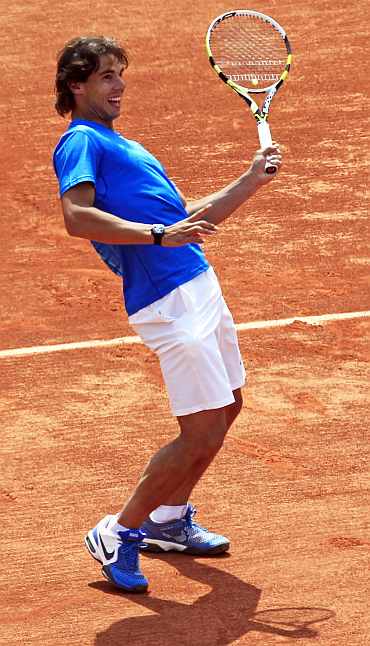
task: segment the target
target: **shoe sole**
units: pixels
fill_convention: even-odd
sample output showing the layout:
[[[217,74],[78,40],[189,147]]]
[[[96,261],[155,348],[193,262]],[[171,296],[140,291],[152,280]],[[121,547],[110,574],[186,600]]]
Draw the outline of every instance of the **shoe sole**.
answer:
[[[171,551],[175,551],[192,555],[196,555],[203,556],[220,554],[229,551],[230,543],[223,544],[207,549],[207,550],[198,548],[186,547],[180,544],[168,543],[164,541],[152,542],[153,539],[150,539],[150,543],[148,540],[144,540],[141,549],[143,552],[164,553]]]

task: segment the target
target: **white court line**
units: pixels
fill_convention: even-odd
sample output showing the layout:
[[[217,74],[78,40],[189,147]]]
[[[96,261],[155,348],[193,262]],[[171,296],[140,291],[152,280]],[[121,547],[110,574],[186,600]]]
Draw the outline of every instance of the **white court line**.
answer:
[[[127,336],[104,340],[94,340],[53,345],[48,345],[2,350],[0,352],[0,358],[16,357],[81,349],[114,346],[128,344],[141,344],[142,342],[139,336]],[[258,329],[266,329],[276,327],[285,327],[297,322],[304,323],[310,325],[318,325],[333,321],[347,320],[370,317],[370,310],[366,311],[353,312],[289,318],[264,321],[257,321],[246,323],[242,323],[235,325],[239,331]]]

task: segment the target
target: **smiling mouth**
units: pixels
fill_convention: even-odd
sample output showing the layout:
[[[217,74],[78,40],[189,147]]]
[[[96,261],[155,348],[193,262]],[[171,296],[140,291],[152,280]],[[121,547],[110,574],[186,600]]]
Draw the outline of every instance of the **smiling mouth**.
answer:
[[[120,107],[121,101],[121,97],[112,97],[108,99],[108,102],[116,107]]]

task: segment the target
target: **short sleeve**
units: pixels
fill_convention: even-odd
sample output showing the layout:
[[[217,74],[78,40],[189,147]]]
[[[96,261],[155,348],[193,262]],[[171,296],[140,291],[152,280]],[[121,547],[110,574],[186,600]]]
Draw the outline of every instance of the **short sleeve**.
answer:
[[[54,153],[53,159],[55,171],[59,181],[60,193],[62,195],[68,190],[79,183],[86,182],[90,182],[96,185],[98,163],[99,159],[99,149],[97,143],[85,132],[79,130],[75,130],[67,134],[66,138],[60,142]]]

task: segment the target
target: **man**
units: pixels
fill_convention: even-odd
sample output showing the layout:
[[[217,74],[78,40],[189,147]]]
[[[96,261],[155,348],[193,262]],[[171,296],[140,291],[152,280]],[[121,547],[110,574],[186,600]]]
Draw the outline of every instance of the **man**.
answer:
[[[119,588],[128,591],[145,591],[149,583],[139,568],[139,550],[160,551],[176,550],[198,554],[214,554],[229,549],[229,539],[213,533],[194,522],[194,507],[188,502],[192,490],[221,447],[226,433],[241,409],[245,373],[239,351],[234,323],[223,298],[218,282],[199,245],[217,232],[217,225],[224,220],[272,177],[264,172],[266,159],[280,167],[281,155],[277,144],[256,153],[250,168],[222,190],[188,204],[167,176],[161,164],[139,144],[126,139],[113,129],[114,120],[119,116],[125,84],[123,75],[128,63],[124,49],[113,39],[102,37],[87,37],[70,40],[59,55],[56,80],[56,109],[62,116],[71,113],[71,124],[54,151],[54,167],[59,180],[62,207],[67,231],[71,235],[90,240],[107,265],[123,278],[125,304],[130,323],[146,345],[158,354],[172,409],[179,423],[179,435],[154,455],[120,513],[106,516],[86,535],[85,542],[91,555],[102,564],[104,576]]]

